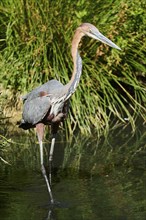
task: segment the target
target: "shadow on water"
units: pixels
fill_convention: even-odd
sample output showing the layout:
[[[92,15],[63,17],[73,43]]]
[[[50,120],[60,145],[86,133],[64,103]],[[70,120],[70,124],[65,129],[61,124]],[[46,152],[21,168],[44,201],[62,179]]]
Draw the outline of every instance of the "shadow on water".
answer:
[[[5,220],[23,220],[27,219],[38,220],[76,220],[111,220],[146,220],[146,134],[144,125],[133,134],[128,126],[124,128],[118,123],[110,132],[107,138],[88,137],[84,137],[77,135],[69,142],[62,142],[59,138],[55,149],[53,176],[53,184],[52,188],[56,203],[52,208],[49,202],[49,198],[44,180],[41,174],[39,164],[39,151],[38,144],[29,137],[17,135],[11,139],[15,140],[15,144],[11,143],[4,147],[6,152],[3,151],[3,157],[12,164],[11,166],[0,163],[1,170],[0,177],[0,219]],[[46,153],[48,143],[45,145]],[[47,155],[46,157],[46,165],[47,163]]]

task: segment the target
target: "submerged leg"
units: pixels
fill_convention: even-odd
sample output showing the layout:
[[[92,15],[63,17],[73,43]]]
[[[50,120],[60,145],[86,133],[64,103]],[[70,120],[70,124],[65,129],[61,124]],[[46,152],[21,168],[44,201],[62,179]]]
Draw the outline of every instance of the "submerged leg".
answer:
[[[42,143],[44,131],[44,125],[42,124],[37,124],[36,127],[36,129],[38,137],[40,148],[40,153],[41,169],[42,173],[47,185],[47,188],[50,196],[51,202],[52,203],[54,203],[54,201],[52,193],[49,182],[47,177],[46,170],[44,166],[43,157],[43,143]]]

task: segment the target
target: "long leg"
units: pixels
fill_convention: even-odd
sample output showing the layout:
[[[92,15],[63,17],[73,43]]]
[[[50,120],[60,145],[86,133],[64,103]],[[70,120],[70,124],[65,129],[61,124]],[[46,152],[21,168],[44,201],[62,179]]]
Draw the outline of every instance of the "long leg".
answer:
[[[60,122],[55,122],[57,123],[52,123],[51,126],[51,131],[52,137],[50,150],[49,157],[49,181],[51,185],[51,177],[52,179],[51,175],[52,163],[53,158],[54,148],[55,144],[56,136],[59,126]]]
[[[49,158],[49,181],[51,186],[52,176],[51,177],[52,164],[53,157],[55,142],[55,136],[57,135],[52,135],[51,145],[50,149]]]
[[[36,125],[36,129],[38,137],[40,148],[40,153],[41,169],[42,173],[47,185],[47,188],[50,196],[51,202],[52,203],[54,203],[54,201],[52,193],[49,182],[47,177],[46,170],[44,166],[43,153],[43,143],[42,143],[44,132],[44,125],[40,123],[41,124],[38,124]]]

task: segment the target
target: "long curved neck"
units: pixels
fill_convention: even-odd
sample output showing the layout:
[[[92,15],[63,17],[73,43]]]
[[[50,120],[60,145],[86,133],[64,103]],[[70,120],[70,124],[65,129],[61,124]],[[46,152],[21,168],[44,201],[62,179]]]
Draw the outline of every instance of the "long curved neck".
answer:
[[[77,73],[77,68],[78,62],[77,62],[79,57],[80,57],[79,53],[78,52],[78,47],[82,37],[85,35],[77,29],[74,36],[72,41],[72,45],[71,52],[73,60],[73,66],[74,64],[73,68],[74,67],[71,79],[69,83],[72,83],[76,77]]]
[[[67,83],[66,87],[67,91],[68,91],[66,95],[66,99],[68,99],[75,91],[79,83],[82,71],[82,60],[79,54],[78,50],[78,46],[81,39],[84,35],[79,29],[77,29],[74,36],[72,41],[72,45],[71,52],[73,60],[73,71],[72,76],[69,82],[70,83]]]

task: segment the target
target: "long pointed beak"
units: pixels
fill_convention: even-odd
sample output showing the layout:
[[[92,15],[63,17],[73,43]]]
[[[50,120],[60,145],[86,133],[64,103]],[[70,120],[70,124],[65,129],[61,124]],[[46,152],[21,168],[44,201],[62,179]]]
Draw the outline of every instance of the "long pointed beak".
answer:
[[[91,36],[89,37],[93,38],[102,42],[110,46],[119,50],[121,50],[121,48],[119,47],[114,43],[102,34],[99,32],[96,32],[92,33],[91,35],[91,33],[87,36]]]

